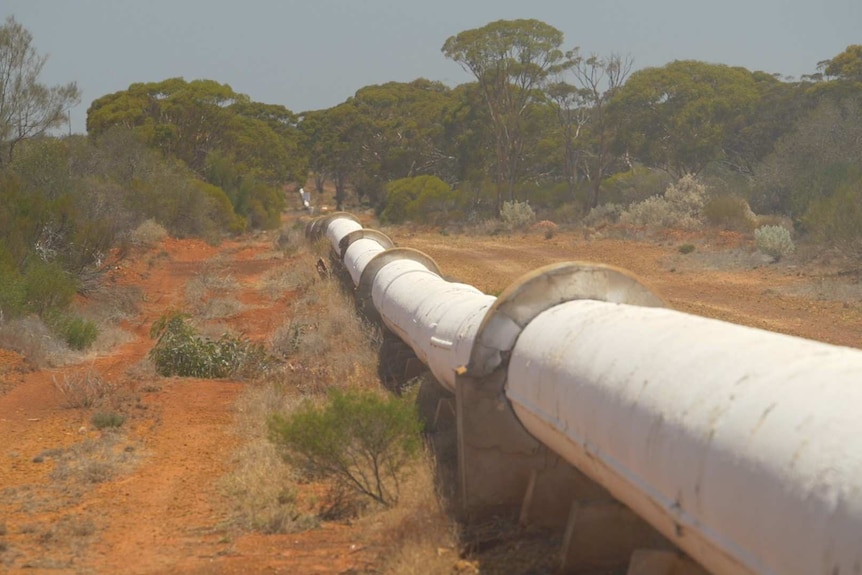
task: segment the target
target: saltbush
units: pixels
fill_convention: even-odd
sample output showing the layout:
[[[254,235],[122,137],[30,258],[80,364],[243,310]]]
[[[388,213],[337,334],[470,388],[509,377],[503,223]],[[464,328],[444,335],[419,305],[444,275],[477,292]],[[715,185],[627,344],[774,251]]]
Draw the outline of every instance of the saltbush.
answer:
[[[774,258],[775,261],[779,261],[783,257],[790,255],[794,252],[795,248],[789,231],[785,228],[781,226],[764,226],[755,230],[754,234],[757,247],[761,252]]]
[[[419,456],[422,444],[420,423],[413,398],[400,398],[371,391],[356,389],[332,391],[323,405],[305,404],[289,415],[273,414],[268,421],[271,439],[281,450],[286,460],[314,477],[331,479],[337,486],[348,488],[385,506],[395,505],[399,496],[399,488],[411,462]]]
[[[134,229],[130,235],[130,240],[132,244],[144,247],[152,247],[168,236],[167,230],[153,219],[151,218],[145,220]]]
[[[620,215],[620,222],[628,224],[661,227],[672,227],[686,229],[694,229],[699,227],[701,214],[705,201],[705,186],[699,182],[692,176],[686,175],[675,184],[671,184],[665,192],[664,196],[654,196],[632,205]]]
[[[506,227],[512,230],[523,229],[535,222],[536,218],[535,212],[528,202],[511,201],[502,203],[500,216]]]
[[[610,223],[616,223],[619,219],[624,207],[620,205],[612,203],[606,203],[591,209],[589,213],[584,218],[582,223],[587,226],[595,226]]]

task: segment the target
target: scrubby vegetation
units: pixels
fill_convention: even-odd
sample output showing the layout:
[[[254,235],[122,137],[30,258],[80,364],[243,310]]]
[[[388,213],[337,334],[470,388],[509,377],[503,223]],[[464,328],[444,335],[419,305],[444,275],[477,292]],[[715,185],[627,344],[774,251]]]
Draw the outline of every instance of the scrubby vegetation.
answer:
[[[245,338],[226,333],[216,340],[209,339],[198,334],[189,322],[189,316],[178,312],[169,312],[153,323],[150,334],[157,342],[148,354],[160,375],[165,376],[173,375],[204,378],[253,377],[261,375],[270,367],[271,361],[264,347]]]
[[[411,463],[419,456],[421,447],[420,424],[412,398],[404,399],[375,392],[356,389],[340,390],[331,391],[323,405],[307,402],[287,416],[275,413],[269,421],[272,439],[282,448],[288,461],[312,477],[333,479],[339,487],[353,490],[383,505],[390,506],[397,503],[402,483]]]
[[[776,261],[793,253],[795,249],[790,233],[786,228],[779,226],[764,226],[755,230],[754,234],[757,247],[763,253],[770,256]]]

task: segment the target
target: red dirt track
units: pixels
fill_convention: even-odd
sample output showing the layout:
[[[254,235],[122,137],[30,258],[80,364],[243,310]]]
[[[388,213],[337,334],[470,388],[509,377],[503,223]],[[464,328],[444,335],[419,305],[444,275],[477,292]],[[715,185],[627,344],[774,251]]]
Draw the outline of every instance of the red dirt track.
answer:
[[[182,307],[187,283],[215,261],[240,284],[232,295],[244,308],[225,323],[263,342],[290,312],[290,296],[271,301],[258,289],[263,273],[281,266],[314,265],[314,261],[286,258],[274,251],[271,233],[212,246],[197,240],[166,239],[156,247],[129,257],[110,273],[107,281],[140,288],[141,300],[138,315],[120,326],[131,335],[129,342],[65,367],[32,370],[17,353],[0,350],[0,572],[29,573],[361,573],[372,568],[383,543],[369,540],[354,526],[327,522],[319,529],[288,535],[242,534],[224,527],[230,504],[217,482],[228,472],[238,440],[234,432],[235,402],[245,383],[156,376],[135,371],[153,344],[148,329],[167,309]],[[489,293],[498,293],[522,273],[563,259],[602,262],[630,270],[675,309],[843,345],[862,346],[862,305],[861,301],[803,294],[833,271],[764,263],[751,253],[750,240],[734,234],[668,235],[655,242],[585,239],[581,233],[558,233],[548,240],[539,232],[499,237],[445,236],[434,230],[427,231],[389,230],[397,244],[423,250],[437,260],[445,276],[469,283]],[[129,457],[128,469],[112,479],[80,488],[51,478],[59,456],[45,455],[45,451],[72,447],[102,433],[90,427],[91,410],[65,408],[53,380],[67,374],[93,369],[122,387],[128,420],[115,448]],[[683,241],[697,244],[696,253],[684,256],[676,250]],[[746,263],[741,266],[730,265],[728,253]]]

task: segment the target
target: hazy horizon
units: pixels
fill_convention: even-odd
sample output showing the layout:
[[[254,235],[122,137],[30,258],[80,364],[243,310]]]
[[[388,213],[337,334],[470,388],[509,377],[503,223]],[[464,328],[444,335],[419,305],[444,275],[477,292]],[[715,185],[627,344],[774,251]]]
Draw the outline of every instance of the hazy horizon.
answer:
[[[50,85],[76,81],[83,94],[81,104],[71,110],[73,132],[85,131],[86,111],[93,99],[128,88],[134,82],[154,82],[173,77],[216,80],[257,101],[283,105],[296,112],[335,106],[366,85],[426,78],[454,86],[472,79],[439,51],[447,37],[498,19],[537,18],[565,32],[567,49],[578,45],[584,53],[631,55],[636,69],[661,65],[682,58],[739,66],[795,78],[816,72],[817,62],[834,57],[850,44],[862,43],[862,3],[857,0],[826,0],[818,4],[798,0],[726,1],[722,4],[679,0],[659,0],[649,3],[621,0],[584,5],[559,0],[458,2],[442,0],[426,5],[394,0],[335,1],[252,0],[242,3],[214,0],[210,2],[154,0],[78,0],[70,3],[47,0],[6,0],[0,10],[3,20],[11,14],[32,33],[37,52],[50,55],[41,79]]]

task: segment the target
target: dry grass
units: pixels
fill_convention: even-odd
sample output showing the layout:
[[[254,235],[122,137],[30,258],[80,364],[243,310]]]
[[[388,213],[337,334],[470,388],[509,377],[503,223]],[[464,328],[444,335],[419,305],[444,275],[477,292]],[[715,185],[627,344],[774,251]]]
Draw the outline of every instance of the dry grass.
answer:
[[[377,354],[375,349],[379,339],[377,329],[365,323],[355,312],[352,306],[334,280],[319,281],[312,291],[300,298],[291,317],[278,329],[271,339],[273,353],[285,358],[291,381],[304,393],[322,393],[329,387],[354,385],[365,386],[376,385]]]
[[[304,291],[314,284],[316,278],[312,270],[312,266],[308,265],[304,262],[300,263],[295,262],[290,266],[282,266],[271,270],[265,273],[262,278],[261,290],[272,300],[277,300],[286,293],[296,291]]]
[[[297,397],[286,394],[282,385],[272,381],[266,381],[249,384],[236,403],[237,414],[235,431],[242,440],[241,445],[235,453],[231,472],[221,479],[221,488],[231,497],[232,507],[228,524],[239,529],[260,531],[266,533],[285,533],[307,529],[316,525],[317,521],[313,515],[299,511],[296,501],[296,482],[288,467],[284,463],[267,435],[266,420],[272,412],[290,410]]]
[[[106,380],[95,370],[89,369],[85,371],[66,373],[53,377],[54,385],[62,397],[62,405],[67,408],[91,408],[99,404],[117,388],[114,384]]]
[[[56,366],[65,364],[74,354],[60,338],[56,337],[44,322],[36,316],[29,316],[24,318],[3,322],[0,326],[0,348],[11,350],[16,352],[23,356],[29,364],[35,368],[44,368]]]
[[[51,479],[57,482],[88,485],[102,483],[129,470],[138,458],[137,451],[134,447],[126,443],[121,433],[104,433],[99,438],[91,438],[65,449],[45,452],[44,456],[53,458],[56,462],[50,474]]]
[[[447,575],[453,572],[453,567],[459,562],[457,528],[455,524],[447,515],[443,499],[439,495],[435,483],[434,461],[430,454],[426,454],[401,487],[401,495],[397,506],[365,518],[361,522],[369,539],[386,542],[386,550],[381,557],[380,573],[395,575]]]
[[[168,236],[167,230],[152,219],[147,219],[131,232],[129,240],[131,244],[141,247],[147,248],[152,247]]]

